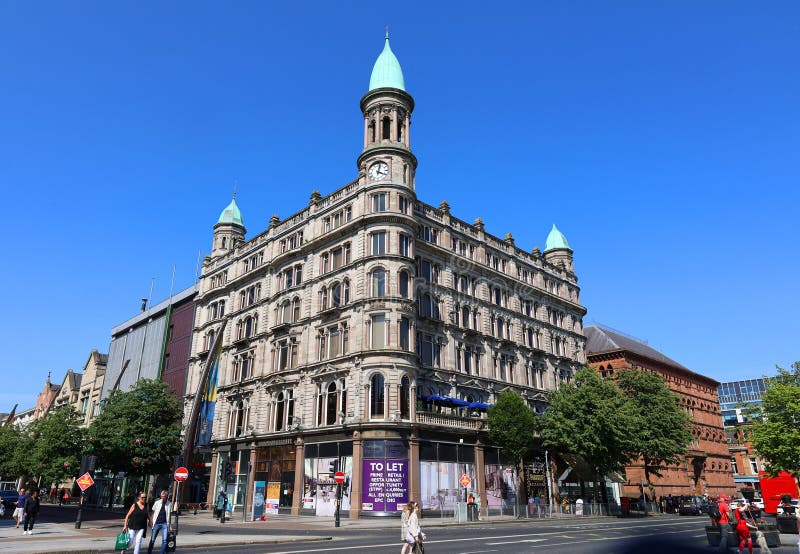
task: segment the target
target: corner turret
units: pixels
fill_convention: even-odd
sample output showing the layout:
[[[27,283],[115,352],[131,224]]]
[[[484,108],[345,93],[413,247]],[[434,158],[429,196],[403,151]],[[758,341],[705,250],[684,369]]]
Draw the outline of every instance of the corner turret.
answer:
[[[225,254],[239,245],[244,242],[246,230],[243,224],[241,213],[236,203],[234,194],[230,203],[221,213],[217,223],[214,226],[214,234],[211,257],[217,257]]]
[[[574,273],[573,253],[564,234],[553,224],[552,228],[547,238],[543,255],[545,261],[553,265],[558,266],[563,263],[564,268],[570,273]]]

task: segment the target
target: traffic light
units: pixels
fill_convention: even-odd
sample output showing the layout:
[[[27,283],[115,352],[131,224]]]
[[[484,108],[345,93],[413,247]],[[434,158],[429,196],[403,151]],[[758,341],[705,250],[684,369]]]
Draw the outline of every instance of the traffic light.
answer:
[[[338,458],[336,459],[335,459],[329,463],[329,472],[331,479],[334,475],[338,470],[339,462]]]
[[[226,483],[228,481],[232,472],[232,465],[230,461],[225,461],[223,464],[223,479]]]

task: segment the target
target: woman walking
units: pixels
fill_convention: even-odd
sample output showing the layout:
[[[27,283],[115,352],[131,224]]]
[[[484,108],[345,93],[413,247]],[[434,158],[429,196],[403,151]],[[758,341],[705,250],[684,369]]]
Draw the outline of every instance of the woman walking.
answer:
[[[128,532],[134,547],[133,554],[139,554],[142,540],[145,530],[148,526],[152,526],[151,516],[146,507],[146,496],[144,492],[140,492],[137,496],[137,500],[132,504],[125,517],[123,528],[123,532]]]
[[[739,501],[737,507],[733,510],[736,523],[736,530],[739,540],[739,547],[738,552],[743,553],[745,546],[748,546],[749,554],[753,554],[753,548],[751,535],[746,517],[746,508],[743,501]]]
[[[414,543],[413,536],[409,535],[408,526],[409,519],[415,508],[415,502],[409,501],[404,508],[401,514],[401,539],[403,543],[403,546],[401,550],[401,554],[410,553]]]

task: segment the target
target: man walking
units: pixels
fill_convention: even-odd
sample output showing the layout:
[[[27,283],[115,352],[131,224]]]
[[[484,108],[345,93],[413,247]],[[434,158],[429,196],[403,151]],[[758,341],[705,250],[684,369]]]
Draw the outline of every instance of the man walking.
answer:
[[[23,535],[32,535],[34,525],[40,509],[40,502],[38,496],[39,495],[38,490],[32,490],[29,497],[27,498],[24,509],[24,528]]]
[[[719,518],[717,522],[719,525],[721,538],[719,548],[719,552],[727,552],[730,539],[729,538],[732,530],[730,524],[732,517],[729,505],[726,503],[730,501],[730,497],[724,494],[721,494],[718,502]]]
[[[26,501],[28,497],[25,488],[20,488],[19,493],[18,500],[15,506],[15,509],[13,513],[13,517],[16,523],[17,530],[24,519],[24,510]]]
[[[167,546],[167,540],[168,534],[172,529],[169,523],[172,509],[172,504],[168,499],[168,491],[162,490],[160,494],[160,498],[154,502],[152,510],[153,518],[152,516],[153,526],[151,536],[148,548],[148,554],[152,554],[154,544],[158,533],[161,535],[161,547],[160,554],[165,554]]]

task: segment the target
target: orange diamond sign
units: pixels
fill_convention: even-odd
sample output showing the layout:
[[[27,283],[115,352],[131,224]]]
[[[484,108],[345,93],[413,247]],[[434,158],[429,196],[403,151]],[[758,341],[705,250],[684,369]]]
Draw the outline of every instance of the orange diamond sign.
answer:
[[[472,479],[466,474],[462,474],[462,475],[459,480],[459,482],[464,489],[468,488],[472,481]]]
[[[79,477],[76,481],[81,490],[84,491],[93,485],[94,481],[92,477],[88,471],[85,474]]]

